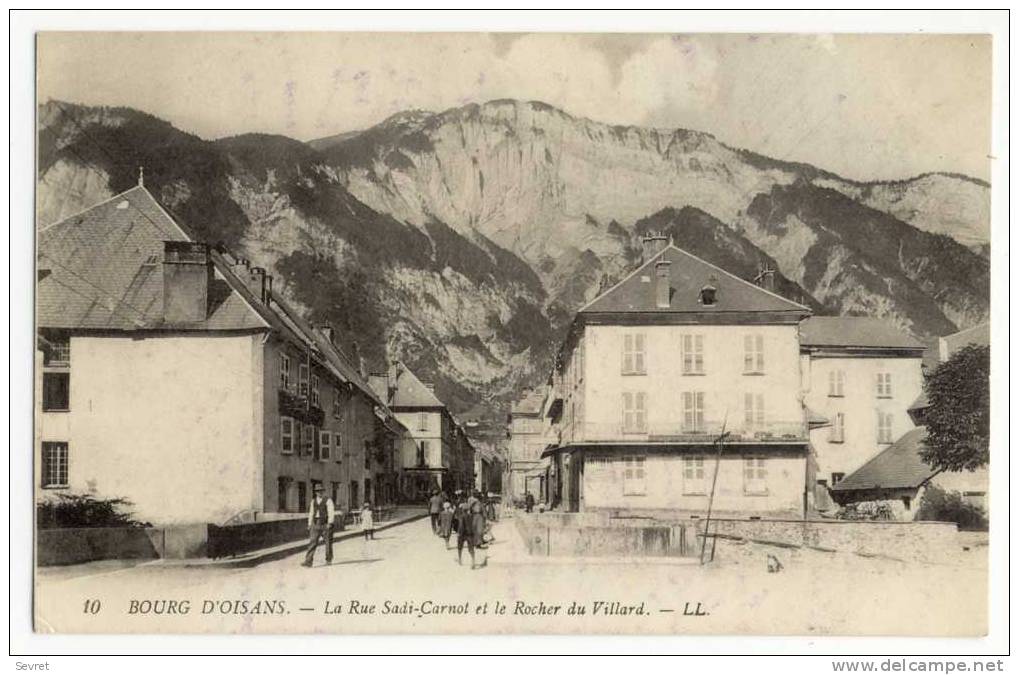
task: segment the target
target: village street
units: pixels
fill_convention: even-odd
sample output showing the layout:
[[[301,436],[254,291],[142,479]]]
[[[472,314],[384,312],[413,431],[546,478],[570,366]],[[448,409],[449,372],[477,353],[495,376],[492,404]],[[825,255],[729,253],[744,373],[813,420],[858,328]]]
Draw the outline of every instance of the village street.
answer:
[[[159,562],[127,567],[98,563],[68,568],[40,568],[37,586],[38,631],[91,632],[243,632],[247,633],[498,632],[510,626],[521,632],[575,632],[826,634],[979,634],[986,624],[986,546],[962,553],[952,565],[911,564],[850,555],[728,544],[719,546],[717,562],[704,568],[684,560],[548,560],[526,557],[510,517],[496,523],[486,566],[472,571],[466,549],[464,566],[457,566],[455,550],[445,550],[442,540],[434,536],[426,519],[380,531],[375,541],[349,540],[336,543],[333,565],[325,566],[321,547],[311,570],[299,566],[303,553],[248,568],[178,567]],[[785,566],[779,574],[766,572],[766,553],[776,554]],[[583,615],[569,612],[573,601],[586,610]]]

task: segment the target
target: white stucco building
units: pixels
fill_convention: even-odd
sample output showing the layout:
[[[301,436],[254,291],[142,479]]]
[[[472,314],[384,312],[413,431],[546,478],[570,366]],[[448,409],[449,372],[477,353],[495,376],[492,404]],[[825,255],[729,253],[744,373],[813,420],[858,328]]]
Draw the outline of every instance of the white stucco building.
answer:
[[[355,508],[366,499],[381,504],[395,498],[396,472],[392,456],[404,430],[335,342],[330,328],[309,326],[272,288],[272,277],[263,269],[192,240],[140,185],[91,208],[40,230],[38,248],[37,322],[38,332],[36,475],[37,499],[68,492],[131,500],[136,518],[157,524],[222,523],[266,513],[304,513],[315,486],[320,484],[341,508]]]
[[[560,354],[550,408],[559,431],[559,445],[544,454],[553,459],[558,504],[566,510],[659,511],[699,513],[706,510],[713,486],[715,513],[802,516],[807,502],[808,441],[807,423],[800,392],[799,322],[811,313],[809,309],[722,270],[666,242],[662,237],[651,237],[652,250],[643,266],[579,310]]]
[[[885,320],[863,317],[812,317],[803,321],[800,328],[801,371],[805,405],[827,423],[811,429],[810,440],[816,462],[816,507],[824,511],[831,506],[827,490],[872,459],[915,426],[907,411],[923,390],[921,362],[925,345]]]

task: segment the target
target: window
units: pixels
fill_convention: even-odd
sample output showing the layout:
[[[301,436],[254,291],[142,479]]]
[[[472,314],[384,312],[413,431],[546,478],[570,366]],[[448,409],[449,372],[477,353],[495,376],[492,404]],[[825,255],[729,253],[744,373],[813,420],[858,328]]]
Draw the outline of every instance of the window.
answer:
[[[889,398],[892,396],[891,381],[891,373],[885,372],[877,373],[877,391],[876,393],[878,398]]]
[[[645,456],[623,456],[623,495],[644,495],[646,491]]]
[[[307,363],[301,363],[299,366],[299,377],[298,388],[299,386],[298,394],[301,396],[309,396],[309,367]]]
[[[419,413],[418,418],[418,431],[428,431],[428,413]]]
[[[626,333],[624,337],[623,359],[622,374],[627,375],[641,375],[646,374],[645,334],[640,334]]]
[[[763,430],[764,426],[764,394],[744,393],[744,402],[745,429],[750,432]]]
[[[313,373],[310,378],[311,386],[310,396],[311,400],[311,404],[317,407],[320,406],[319,389],[319,377]]]
[[[744,492],[747,494],[767,494],[767,471],[765,458],[757,457],[748,457],[744,459]]]
[[[647,433],[647,396],[645,392],[624,392],[622,396],[623,400],[623,433]]]
[[[368,441],[364,441],[364,455],[363,453],[364,460],[363,465],[365,470],[370,470],[370,457],[372,449],[372,444]]]
[[[902,498],[902,502],[905,509],[905,510],[909,511],[911,508],[911,499],[909,496],[905,496],[903,497]]]
[[[330,432],[326,431],[320,431],[320,446],[319,459],[323,461],[329,460],[331,456],[332,440],[332,436]]]
[[[421,441],[418,448],[417,453],[417,466],[422,467],[426,466],[427,462],[427,458],[429,445],[429,441]]]
[[[683,375],[704,375],[703,347],[703,335],[681,335],[681,349],[682,371]]]
[[[685,433],[700,433],[704,431],[704,392],[683,392],[682,396],[683,408],[683,419],[682,428]]]
[[[69,459],[68,442],[43,442],[41,457],[41,483],[43,488],[59,488],[68,486],[68,469]]]
[[[339,505],[339,493],[340,483],[335,481],[331,483],[331,491],[330,495],[334,505]]]
[[[282,476],[277,478],[277,488],[278,512],[287,512],[287,495],[291,481],[290,477],[284,477]]]
[[[333,387],[332,415],[334,419],[342,420],[343,415],[342,406],[342,395],[339,387]]]
[[[293,454],[295,445],[294,438],[294,420],[289,417],[281,417],[280,423],[281,425],[281,452],[284,454]]]
[[[70,372],[43,372],[43,385],[42,400],[43,412],[57,411],[61,412],[69,410],[69,386]]]
[[[67,336],[52,336],[48,339],[50,347],[44,355],[44,366],[68,366],[70,363],[70,338]]]
[[[303,454],[308,455],[314,454],[315,446],[315,438],[317,434],[314,427],[309,424],[304,424],[301,433],[301,438]]]
[[[281,353],[279,365],[280,373],[280,385],[281,389],[288,390],[290,389],[291,379],[291,360],[288,355]]]
[[[759,374],[764,372],[764,358],[763,335],[746,335],[744,338],[744,373],[753,374]]]
[[[888,413],[878,412],[878,433],[877,442],[883,444],[890,444],[892,441],[892,414]]]
[[[844,396],[845,371],[839,370],[833,370],[828,372],[829,380],[829,397],[840,397]]]
[[[845,422],[844,417],[844,413],[836,413],[833,418],[829,436],[829,442],[836,443],[840,443],[844,442],[844,426]]]
[[[297,484],[298,493],[297,498],[298,501],[297,508],[299,512],[304,512],[308,510],[307,493],[307,484],[303,481],[299,481]]]
[[[689,456],[683,458],[683,493],[690,495],[702,495],[707,493],[706,487],[704,457],[700,456]]]
[[[833,486],[841,482],[846,475],[842,472],[833,472],[831,475],[831,482]]]

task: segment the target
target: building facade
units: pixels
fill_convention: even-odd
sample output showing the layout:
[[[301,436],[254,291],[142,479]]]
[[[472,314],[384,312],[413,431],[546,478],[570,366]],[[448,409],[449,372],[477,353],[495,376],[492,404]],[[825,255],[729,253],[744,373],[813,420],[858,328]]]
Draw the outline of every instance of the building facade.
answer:
[[[800,396],[799,323],[810,310],[715,267],[657,237],[650,238],[648,260],[632,274],[581,309],[562,348],[553,378],[548,409],[558,443],[543,453],[552,461],[552,502],[565,510],[659,511],[703,513],[711,500],[715,512],[801,516],[805,510],[808,463],[807,421]]]
[[[805,405],[824,421],[811,429],[810,439],[816,461],[814,507],[821,511],[838,507],[829,500],[828,491],[836,484],[890,446],[915,426],[907,410],[923,390],[922,366],[924,344],[884,320],[860,317],[810,317],[800,325],[802,387]]]
[[[397,482],[392,454],[404,429],[333,340],[330,328],[309,326],[272,288],[273,276],[241,259],[192,240],[141,185],[40,231],[38,249],[37,324],[39,333],[36,460],[38,499],[63,492],[129,499],[137,518],[159,524],[209,522],[218,524],[254,519],[261,514],[304,512],[316,484],[321,484],[341,508],[388,499],[383,486]]]
[[[537,502],[545,502],[547,498],[547,472],[548,462],[541,457],[548,443],[548,423],[544,414],[545,392],[538,391],[529,393],[511,406],[510,412],[507,418],[509,462],[508,471],[508,498],[521,504],[529,492]]]
[[[387,402],[387,406],[406,430],[409,438],[401,441],[398,459],[401,477],[398,487],[398,499],[407,502],[421,502],[434,490],[441,489],[450,493],[457,489],[470,489],[474,482],[474,450],[462,427],[456,421],[445,404],[436,396],[433,385],[423,382],[403,363],[396,362],[385,372],[373,374],[370,382],[377,395]]]

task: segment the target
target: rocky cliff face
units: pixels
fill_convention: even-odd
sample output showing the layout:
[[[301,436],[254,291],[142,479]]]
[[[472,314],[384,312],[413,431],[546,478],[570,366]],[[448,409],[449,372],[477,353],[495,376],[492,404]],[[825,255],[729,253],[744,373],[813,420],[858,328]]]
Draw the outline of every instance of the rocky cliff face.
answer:
[[[277,274],[285,291],[313,318],[339,327],[349,352],[356,348],[370,363],[399,357],[421,373],[457,411],[481,404],[493,411],[519,389],[542,379],[562,329],[574,310],[639,262],[641,232],[666,230],[681,247],[749,279],[762,264],[778,268],[779,290],[819,311],[885,315],[920,334],[941,334],[988,318],[988,262],[965,247],[986,245],[988,187],[975,180],[939,174],[896,183],[858,184],[809,166],[781,162],[727,146],[708,134],[691,131],[615,127],[575,118],[542,103],[498,101],[438,113],[409,110],[363,132],[336,136],[307,144],[283,137],[252,134],[207,142],[149,115],[123,108],[89,108],[54,102],[41,107],[39,221],[44,226],[134,185],[144,165],[146,185],[171,213],[200,239],[223,243]]]
[[[536,102],[497,101],[445,111],[397,116],[362,134],[320,144],[327,163],[352,194],[378,210],[415,225],[436,217],[461,233],[478,232],[530,262],[553,299],[570,308],[593,295],[602,276],[617,277],[633,264],[634,223],[663,209],[691,207],[713,218],[713,226],[742,233],[790,279],[830,309],[845,313],[877,313],[921,334],[938,334],[986,319],[988,310],[988,267],[984,259],[940,234],[949,234],[968,246],[987,242],[989,193],[987,184],[963,177],[937,173],[895,183],[854,183],[814,167],[775,160],[729,147],[710,135],[694,131],[611,126],[573,117],[552,107]],[[778,215],[761,209],[772,203],[783,208],[780,225]],[[891,260],[901,247],[906,259]]]

